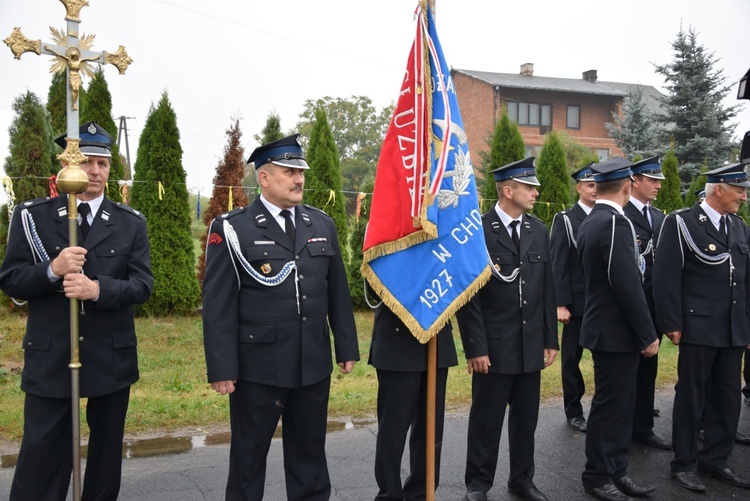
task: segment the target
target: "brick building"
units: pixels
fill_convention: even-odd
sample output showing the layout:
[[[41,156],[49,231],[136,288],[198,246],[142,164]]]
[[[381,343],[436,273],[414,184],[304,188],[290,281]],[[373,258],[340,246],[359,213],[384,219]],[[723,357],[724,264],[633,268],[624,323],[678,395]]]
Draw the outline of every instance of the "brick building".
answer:
[[[558,78],[534,76],[533,63],[522,64],[520,74],[494,73],[452,68],[451,73],[473,159],[477,161],[480,152],[487,149],[487,139],[491,135],[505,105],[510,119],[518,124],[523,138],[527,156],[536,155],[544,142],[544,135],[551,130],[561,130],[596,153],[602,161],[623,154],[605,129],[605,123],[613,122],[612,113],[618,112],[625,98],[633,87],[641,87],[644,102],[651,111],[659,111],[659,100],[662,94],[652,86],[634,84],[598,81],[596,69],[583,72],[581,79]]]

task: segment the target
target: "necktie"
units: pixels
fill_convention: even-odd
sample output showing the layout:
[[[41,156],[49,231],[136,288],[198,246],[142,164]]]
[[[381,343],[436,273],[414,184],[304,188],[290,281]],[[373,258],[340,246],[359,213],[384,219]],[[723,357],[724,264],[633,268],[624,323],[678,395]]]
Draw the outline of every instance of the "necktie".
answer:
[[[719,230],[719,234],[720,232],[721,236],[726,238],[727,234],[726,217],[727,216],[721,216],[720,221]]]
[[[514,220],[510,223],[511,231],[511,237],[518,253],[520,253],[520,240],[518,232],[518,228],[519,220]]]
[[[295,240],[295,227],[292,218],[292,213],[288,210],[282,210],[280,213],[285,220],[285,231],[291,242],[294,246]]]
[[[78,211],[81,216],[81,220],[80,227],[83,240],[85,240],[90,229],[90,225],[88,221],[88,214],[92,211],[88,203],[83,202],[78,205]]]
[[[644,205],[642,211],[644,218],[645,218],[649,228],[651,228],[651,223],[648,216],[648,206]]]

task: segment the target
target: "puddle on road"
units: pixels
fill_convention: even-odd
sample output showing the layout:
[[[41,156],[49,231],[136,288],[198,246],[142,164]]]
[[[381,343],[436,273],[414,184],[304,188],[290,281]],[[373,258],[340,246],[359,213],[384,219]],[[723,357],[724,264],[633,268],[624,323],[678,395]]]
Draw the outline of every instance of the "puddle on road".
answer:
[[[174,437],[169,435],[157,438],[126,441],[123,445],[123,458],[139,458],[180,454],[189,452],[206,446],[228,444],[231,436],[229,431],[209,434],[184,437]],[[375,422],[370,420],[360,421],[328,421],[327,432],[332,432],[364,427]],[[5,454],[0,456],[0,468],[12,468],[16,466],[18,454]],[[273,438],[282,438],[281,426],[278,426]],[[86,458],[87,447],[83,446],[81,452],[81,457]]]

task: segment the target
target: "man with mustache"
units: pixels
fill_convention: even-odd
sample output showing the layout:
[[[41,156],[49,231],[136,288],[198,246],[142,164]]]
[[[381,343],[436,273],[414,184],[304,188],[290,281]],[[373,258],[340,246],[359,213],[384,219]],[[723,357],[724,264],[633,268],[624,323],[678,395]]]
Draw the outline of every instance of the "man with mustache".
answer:
[[[203,304],[204,340],[209,383],[221,395],[229,394],[232,437],[226,500],[259,500],[263,498],[267,454],[280,417],[283,421],[282,431],[287,499],[327,501],[330,497],[331,488],[325,453],[327,410],[332,370],[331,331],[334,339],[336,359],[342,373],[350,373],[359,355],[353,311],[335,225],[330,217],[316,208],[301,204],[304,185],[304,171],[308,169],[297,134],[258,147],[247,161],[254,164],[261,193],[252,204],[217,217],[211,224],[207,241]]]

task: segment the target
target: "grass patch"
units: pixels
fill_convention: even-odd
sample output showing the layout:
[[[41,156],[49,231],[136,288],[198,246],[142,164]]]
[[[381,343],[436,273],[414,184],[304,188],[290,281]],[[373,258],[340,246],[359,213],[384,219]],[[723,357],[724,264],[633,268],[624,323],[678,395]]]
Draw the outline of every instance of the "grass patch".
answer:
[[[168,432],[188,428],[205,428],[228,425],[228,399],[211,390],[206,381],[201,317],[136,318],[141,379],[132,388],[130,405],[126,425],[126,434],[139,434],[160,431]],[[22,341],[26,320],[24,316],[3,312],[0,319],[0,434],[4,440],[19,441],[22,435],[24,394],[20,389],[20,374],[23,361]],[[350,375],[342,375],[337,367],[333,370],[329,414],[332,418],[343,417],[364,418],[373,416],[376,410],[377,380],[375,369],[367,364],[373,320],[372,312],[357,312],[356,316],[361,360]],[[467,408],[471,398],[471,377],[467,374],[464,354],[456,327],[454,338],[459,356],[459,366],[449,369],[446,406],[450,409]],[[676,379],[677,349],[665,338],[659,357],[658,387],[672,386]],[[562,395],[560,380],[560,355],[554,364],[542,372],[542,400]],[[593,366],[590,353],[585,350],[581,366],[587,386],[587,395],[593,395]],[[82,434],[87,434],[84,424]]]

